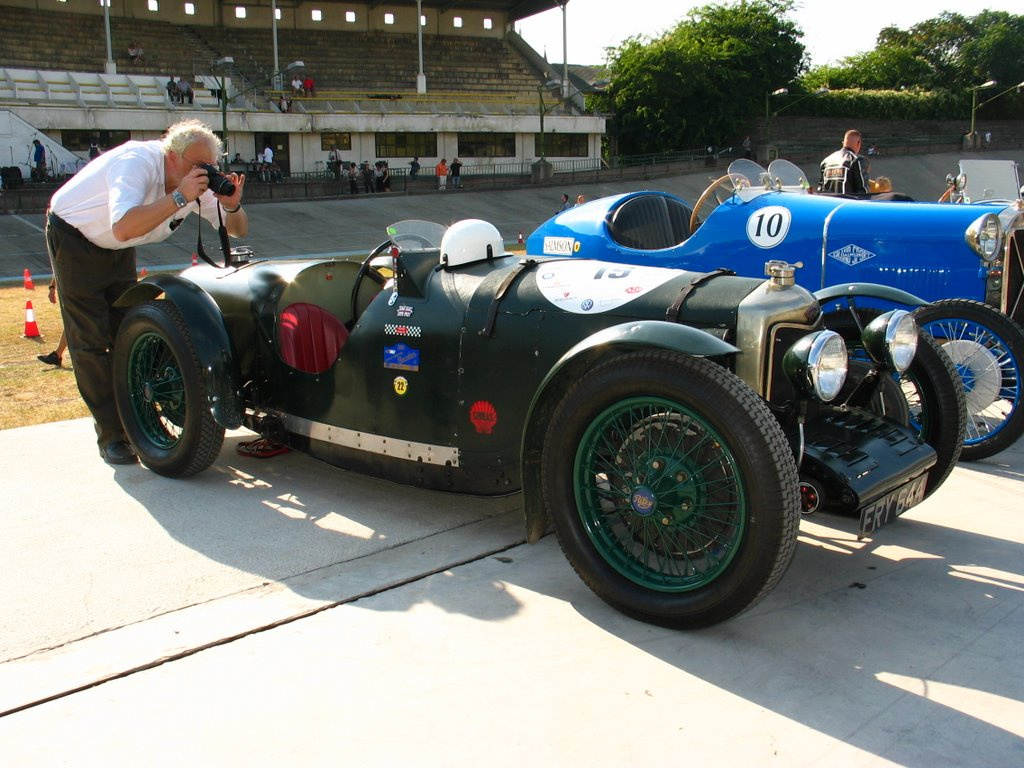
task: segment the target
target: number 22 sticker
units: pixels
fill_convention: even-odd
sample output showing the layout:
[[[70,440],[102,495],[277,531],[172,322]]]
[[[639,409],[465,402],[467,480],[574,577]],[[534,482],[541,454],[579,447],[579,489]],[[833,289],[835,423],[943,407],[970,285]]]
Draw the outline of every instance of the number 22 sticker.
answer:
[[[787,235],[791,224],[791,213],[789,209],[781,206],[768,206],[754,212],[748,219],[746,229],[748,239],[756,246],[760,248],[773,248],[783,241]]]

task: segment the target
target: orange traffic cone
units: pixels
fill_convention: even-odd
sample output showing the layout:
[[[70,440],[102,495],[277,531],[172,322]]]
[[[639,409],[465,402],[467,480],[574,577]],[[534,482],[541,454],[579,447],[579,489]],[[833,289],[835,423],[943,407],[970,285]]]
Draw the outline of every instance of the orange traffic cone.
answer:
[[[197,253],[194,252],[192,255],[191,265],[194,267],[198,265],[198,258]]]
[[[24,268],[24,288],[27,290],[34,290],[34,286],[30,272],[28,268]]]
[[[33,338],[40,337],[39,329],[36,321],[31,301],[30,300],[26,302],[26,314],[23,338]]]
[[[147,276],[148,272],[146,268],[142,267],[140,270],[139,275],[140,278],[143,278]]]

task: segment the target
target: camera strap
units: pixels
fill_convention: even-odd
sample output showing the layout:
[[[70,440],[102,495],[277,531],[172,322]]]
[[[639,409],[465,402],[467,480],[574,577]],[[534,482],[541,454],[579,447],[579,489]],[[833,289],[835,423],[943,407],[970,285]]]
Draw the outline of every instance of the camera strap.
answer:
[[[199,221],[197,232],[197,244],[196,249],[197,255],[210,265],[218,269],[225,268],[231,264],[231,250],[228,233],[225,226],[219,202],[217,203],[218,231],[221,249],[224,257],[224,264],[216,264],[207,254],[204,249],[201,236],[202,228],[201,204],[197,198],[196,202]]]

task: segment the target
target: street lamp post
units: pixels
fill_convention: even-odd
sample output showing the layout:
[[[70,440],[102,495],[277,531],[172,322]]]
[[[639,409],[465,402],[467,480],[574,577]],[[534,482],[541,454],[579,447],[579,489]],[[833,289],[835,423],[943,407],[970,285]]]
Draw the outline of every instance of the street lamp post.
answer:
[[[977,110],[989,103],[1015,90],[1019,92],[1024,86],[1024,81],[1009,87],[992,97],[980,103],[976,103],[977,95],[977,90],[997,86],[996,80],[990,80],[980,86],[972,87],[972,112],[971,127],[972,145],[973,145],[975,126],[975,117]]]
[[[551,79],[543,85],[537,85],[539,103],[540,135],[540,158],[542,161],[546,160],[545,147],[545,138],[544,119],[547,112],[557,106],[557,103],[549,106],[544,100],[543,94],[545,90],[549,90],[561,86],[560,81]]]
[[[766,93],[765,102],[766,128],[766,144],[770,141],[771,118],[778,115],[781,112],[792,107],[808,98],[829,93],[829,88],[823,86],[813,92],[805,94],[776,110],[770,112],[769,98],[773,96],[781,96],[789,93],[788,89],[784,87],[768,93]],[[769,160],[773,158],[768,157]]]
[[[235,64],[233,57],[226,56],[217,60],[214,64],[213,68],[218,80],[218,84],[220,92],[220,96],[222,116],[222,139],[226,154],[228,150],[227,116],[227,96],[225,71]],[[226,169],[228,154],[222,159]]]
[[[978,90],[987,89],[997,85],[997,81],[993,80],[989,80],[984,83],[976,86],[971,86],[972,96],[972,101],[970,130],[969,134],[970,140],[970,145],[972,149],[976,149],[975,127],[976,125],[976,112],[979,107],[977,103],[977,94]]]

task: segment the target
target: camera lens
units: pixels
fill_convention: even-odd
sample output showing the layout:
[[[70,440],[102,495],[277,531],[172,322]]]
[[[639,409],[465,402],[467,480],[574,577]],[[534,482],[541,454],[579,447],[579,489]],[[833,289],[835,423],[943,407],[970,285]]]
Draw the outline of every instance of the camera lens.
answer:
[[[214,193],[226,196],[232,195],[236,190],[236,185],[222,174],[218,170],[215,166],[203,163],[199,165],[207,172],[209,182],[208,186]]]

